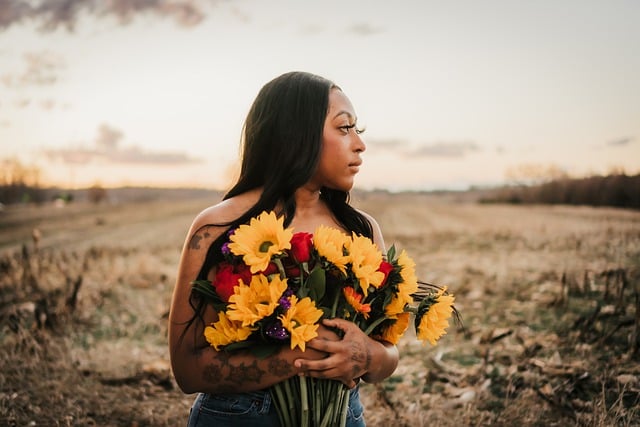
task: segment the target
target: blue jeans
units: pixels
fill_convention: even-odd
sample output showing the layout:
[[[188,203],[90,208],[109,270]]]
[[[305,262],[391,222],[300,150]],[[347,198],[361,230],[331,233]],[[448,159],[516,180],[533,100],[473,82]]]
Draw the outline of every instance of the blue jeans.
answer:
[[[280,426],[279,418],[275,407],[272,401],[269,391],[257,391],[247,393],[220,395],[198,394],[191,409],[188,422],[188,427],[233,427],[237,426],[246,427],[276,427]],[[365,427],[364,409],[360,401],[358,386],[352,390],[350,394],[346,425],[348,427]]]

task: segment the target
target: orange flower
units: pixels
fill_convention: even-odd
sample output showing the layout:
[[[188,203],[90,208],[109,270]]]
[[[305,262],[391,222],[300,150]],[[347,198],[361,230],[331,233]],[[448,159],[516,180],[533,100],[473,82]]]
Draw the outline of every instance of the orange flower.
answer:
[[[348,287],[343,288],[343,293],[348,303],[359,313],[363,313],[365,318],[368,318],[368,314],[371,310],[370,304],[363,304],[361,303],[363,295],[358,293],[353,287]]]

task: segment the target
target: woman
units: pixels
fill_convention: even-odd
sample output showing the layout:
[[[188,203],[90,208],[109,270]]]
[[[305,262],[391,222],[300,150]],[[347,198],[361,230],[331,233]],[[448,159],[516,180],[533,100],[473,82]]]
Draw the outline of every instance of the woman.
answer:
[[[348,195],[362,161],[360,156],[365,147],[356,124],[356,114],[349,100],[339,87],[322,77],[302,72],[292,72],[277,77],[262,88],[249,111],[244,127],[241,171],[237,182],[218,204],[207,208],[196,217],[189,231],[182,254],[170,312],[169,331],[170,356],[176,381],[184,393],[199,393],[191,412],[188,426],[223,425],[279,425],[277,414],[267,388],[298,374],[339,380],[351,389],[347,426],[363,426],[364,422],[357,386],[358,381],[378,382],[391,375],[397,366],[398,352],[394,345],[369,338],[353,323],[342,319],[324,320],[318,331],[319,337],[309,341],[305,352],[285,346],[276,353],[265,358],[257,358],[249,352],[219,353],[204,340],[203,327],[217,320],[216,312],[192,294],[190,284],[195,278],[212,280],[221,253],[220,248],[228,240],[227,231],[247,222],[265,210],[273,210],[284,217],[284,225],[293,227],[296,232],[313,232],[320,224],[371,237],[384,254],[384,244],[378,224],[369,216],[348,205]],[[340,339],[330,328],[342,329],[344,336]]]

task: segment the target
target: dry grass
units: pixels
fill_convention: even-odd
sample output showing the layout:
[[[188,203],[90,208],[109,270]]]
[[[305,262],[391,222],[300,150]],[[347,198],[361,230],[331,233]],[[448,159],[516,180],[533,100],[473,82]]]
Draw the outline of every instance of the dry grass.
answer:
[[[423,347],[407,336],[401,343],[401,364],[394,375],[381,384],[362,386],[369,426],[468,425],[630,426],[640,424],[640,377],[637,291],[640,286],[640,213],[635,211],[566,207],[481,205],[458,203],[427,195],[359,194],[354,203],[377,217],[388,242],[407,249],[416,261],[421,279],[450,286],[464,319],[465,331],[452,329],[437,347]],[[58,210],[35,208],[2,212],[0,225],[0,425],[72,425],[141,426],[184,425],[192,397],[181,394],[169,373],[166,343],[166,318],[181,244],[191,219],[209,201],[197,200],[190,202],[137,204],[96,207],[79,205]],[[42,232],[36,253],[31,235],[34,226]],[[74,302],[74,286],[79,288]]]

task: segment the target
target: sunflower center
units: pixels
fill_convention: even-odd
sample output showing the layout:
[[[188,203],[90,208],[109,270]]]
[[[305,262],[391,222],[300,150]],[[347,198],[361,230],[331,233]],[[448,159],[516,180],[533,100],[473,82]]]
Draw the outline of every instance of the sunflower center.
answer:
[[[261,243],[259,247],[259,251],[263,253],[267,253],[269,248],[270,247],[275,244],[269,241],[265,241]]]

